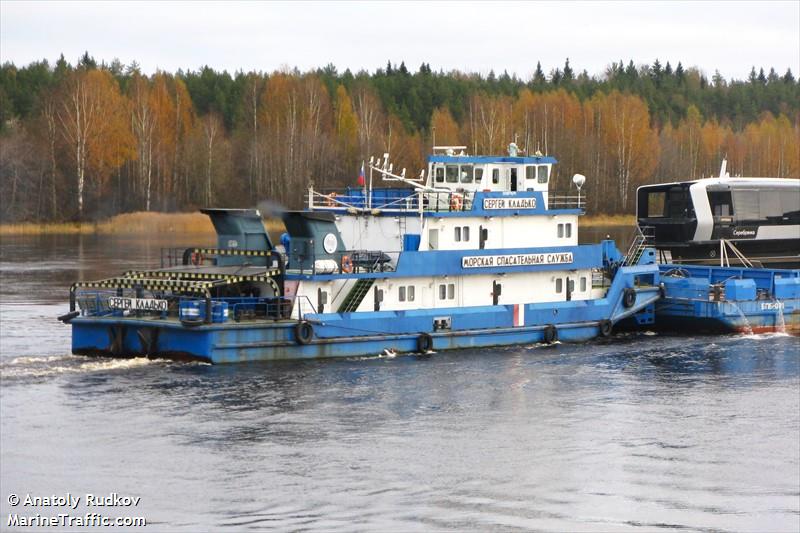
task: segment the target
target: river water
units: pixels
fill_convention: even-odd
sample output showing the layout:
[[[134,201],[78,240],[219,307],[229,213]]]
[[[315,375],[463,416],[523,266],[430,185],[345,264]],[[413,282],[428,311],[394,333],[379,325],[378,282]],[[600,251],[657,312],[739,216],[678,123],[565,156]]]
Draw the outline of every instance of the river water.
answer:
[[[428,357],[367,358],[218,366],[137,359],[120,361],[70,356],[70,329],[54,319],[67,309],[67,286],[76,279],[95,279],[157,262],[161,245],[213,244],[184,237],[169,244],[158,239],[62,236],[3,239],[0,272],[0,530],[7,530],[10,514],[51,516],[96,513],[112,517],[144,517],[148,525],[138,531],[280,530],[459,531],[511,530],[610,531],[671,529],[727,531],[800,531],[800,348],[798,338],[781,335],[660,336],[650,332],[617,335],[601,342],[438,353]],[[80,496],[76,509],[25,505],[26,496],[65,496]],[[111,507],[87,506],[86,495],[141,498],[136,505]],[[589,240],[604,236],[605,228],[583,234]],[[12,507],[11,494],[23,500]],[[76,530],[68,526],[41,530]]]

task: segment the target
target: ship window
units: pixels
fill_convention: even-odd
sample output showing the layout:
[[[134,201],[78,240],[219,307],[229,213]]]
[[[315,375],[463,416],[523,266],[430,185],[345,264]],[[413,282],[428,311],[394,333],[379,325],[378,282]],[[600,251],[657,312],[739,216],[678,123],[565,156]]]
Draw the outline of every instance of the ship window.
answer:
[[[581,292],[585,292],[587,289],[587,278],[584,276],[580,278],[580,290]]]
[[[738,220],[744,220],[751,221],[758,220],[760,217],[759,194],[754,190],[735,190],[733,193],[733,198],[736,215]]]
[[[461,170],[460,179],[461,183],[472,183],[473,181],[474,169],[472,165],[461,165]]]
[[[455,240],[456,242],[460,242],[461,240],[461,227],[458,227],[458,226],[454,228],[455,232]]]
[[[475,168],[475,174],[474,179],[476,183],[482,183],[483,174],[484,172],[484,168],[482,167],[479,167]]]
[[[786,193],[781,195],[781,206],[782,216],[787,219],[793,224],[797,224],[800,223],[800,193],[793,191],[787,191]]]
[[[571,223],[567,223],[565,226],[565,237],[567,238],[571,238],[571,233],[572,225]]]
[[[496,169],[492,169],[492,182],[493,184],[497,184],[499,183],[499,179],[500,173],[499,169],[495,168]]]
[[[708,195],[711,209],[713,216],[732,216],[733,214],[731,195],[730,191],[709,191]]]
[[[400,302],[402,302],[406,301],[406,287],[404,286],[400,286],[398,290],[399,291],[398,298]]]
[[[324,305],[328,303],[328,295],[327,291],[320,291],[319,296],[319,303]]]
[[[688,188],[678,187],[673,187],[668,191],[666,200],[665,215],[671,218],[688,218],[690,214],[689,209],[689,205]]]
[[[760,206],[760,218],[765,219],[776,217],[782,217],[783,213],[781,208],[780,191],[776,190],[762,190],[759,192]]]
[[[469,226],[464,226],[462,230],[462,233],[463,241],[469,241],[470,239],[470,230]]]
[[[559,238],[563,238],[564,236],[564,224],[558,224],[557,231],[557,237]]]
[[[444,168],[440,166],[436,167],[435,168],[435,181],[438,183],[443,183],[444,181]]]
[[[446,165],[446,179],[447,183],[458,183],[458,165]]]
[[[407,291],[407,295],[408,301],[414,301],[415,299],[415,287],[413,286],[408,286]]]
[[[448,284],[447,289],[447,296],[450,300],[454,299],[454,284],[450,283],[452,284]]]
[[[566,290],[571,293],[575,291],[575,281],[571,279],[568,279],[568,283],[567,285],[568,289]]]
[[[525,167],[526,180],[532,180],[536,179],[536,166],[532,165],[529,165]]]
[[[382,289],[378,289],[376,292],[376,300],[379,302],[383,302],[384,296],[384,292]]]
[[[447,291],[446,285],[440,283],[439,288],[439,299],[442,300],[446,299],[446,289]]]
[[[555,282],[556,292],[557,293],[562,293],[563,291],[563,281],[561,278],[557,278]]]
[[[647,195],[647,210],[646,217],[654,218],[656,217],[664,217],[664,209],[666,194],[667,193],[662,191],[660,192],[652,192]]]
[[[548,181],[548,166],[546,165],[540,165],[538,168],[538,182],[541,183],[547,183]]]

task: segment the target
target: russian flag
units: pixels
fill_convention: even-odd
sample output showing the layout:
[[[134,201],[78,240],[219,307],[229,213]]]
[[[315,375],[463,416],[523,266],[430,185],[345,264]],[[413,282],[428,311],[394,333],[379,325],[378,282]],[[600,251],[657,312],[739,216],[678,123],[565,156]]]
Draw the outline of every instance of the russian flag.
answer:
[[[358,178],[358,185],[360,186],[364,186],[365,184],[365,166],[363,161],[362,160],[362,164]]]

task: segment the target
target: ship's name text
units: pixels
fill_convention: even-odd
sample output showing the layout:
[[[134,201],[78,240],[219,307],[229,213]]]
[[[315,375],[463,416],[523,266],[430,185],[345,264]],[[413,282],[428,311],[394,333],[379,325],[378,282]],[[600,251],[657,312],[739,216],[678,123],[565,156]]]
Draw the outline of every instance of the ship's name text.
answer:
[[[515,209],[536,209],[536,200],[535,196],[530,198],[484,198],[483,205],[484,210]]]
[[[466,256],[462,258],[462,268],[481,268],[504,267],[525,266],[559,264],[567,264],[573,262],[573,254],[569,252],[557,253],[521,254],[497,255],[475,256]]]
[[[109,297],[108,302],[109,308],[113,309],[130,310],[166,311],[168,310],[168,304],[167,300],[153,299],[143,299],[119,297]]]

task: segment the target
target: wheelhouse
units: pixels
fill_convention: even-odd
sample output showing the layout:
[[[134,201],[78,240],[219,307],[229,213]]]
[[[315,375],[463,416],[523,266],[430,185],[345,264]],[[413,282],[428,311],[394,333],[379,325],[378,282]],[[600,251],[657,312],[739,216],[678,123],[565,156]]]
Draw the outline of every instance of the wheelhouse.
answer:
[[[667,184],[641,187],[637,190],[637,217],[640,227],[647,226],[654,228],[654,235],[656,243],[679,243],[693,240],[697,226],[697,217],[690,191],[690,183],[671,183]]]
[[[447,155],[437,154],[428,157],[428,166],[429,186],[436,189],[458,192],[468,192],[481,191],[488,192],[547,191],[555,158],[540,156],[477,157],[454,153],[453,148],[464,148],[462,147],[436,147],[448,151]]]

